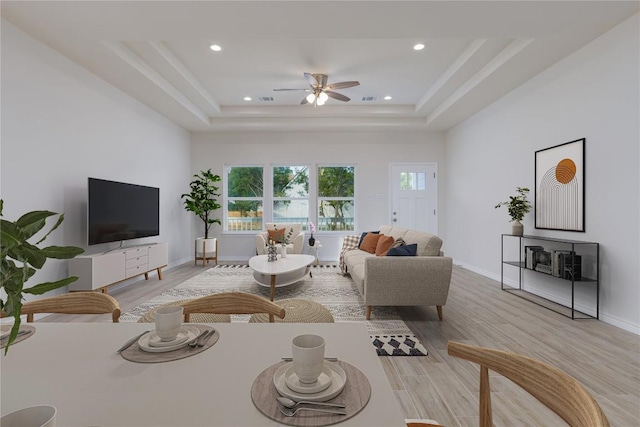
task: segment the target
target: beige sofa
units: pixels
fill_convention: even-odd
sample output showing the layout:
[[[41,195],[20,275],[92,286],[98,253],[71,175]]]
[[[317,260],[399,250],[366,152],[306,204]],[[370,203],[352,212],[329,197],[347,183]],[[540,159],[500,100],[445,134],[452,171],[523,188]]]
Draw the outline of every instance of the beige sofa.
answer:
[[[285,228],[285,233],[288,234],[291,229],[291,232],[287,246],[287,254],[298,254],[302,253],[304,242],[305,234],[300,223],[266,223],[266,230],[272,230]],[[256,251],[257,255],[262,255],[267,254],[267,244],[269,239],[268,235],[268,231],[262,231],[255,236]]]
[[[452,258],[444,256],[441,251],[442,241],[438,236],[418,231],[389,226],[380,226],[380,233],[395,239],[402,238],[406,244],[417,244],[417,256],[378,256],[356,248],[343,251],[342,257],[347,270],[364,299],[366,307],[366,318],[370,319],[372,306],[406,306],[423,305],[436,306],[439,319],[443,319],[442,308],[447,300],[452,270]]]

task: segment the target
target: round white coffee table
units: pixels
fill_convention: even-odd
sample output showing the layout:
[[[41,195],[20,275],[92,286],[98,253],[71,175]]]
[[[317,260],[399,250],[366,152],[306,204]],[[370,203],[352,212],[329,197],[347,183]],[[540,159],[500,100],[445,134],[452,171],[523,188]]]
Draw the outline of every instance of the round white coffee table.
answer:
[[[277,260],[272,262],[268,262],[267,255],[259,255],[252,257],[249,261],[249,265],[254,271],[253,275],[258,284],[270,287],[270,298],[273,302],[275,294],[275,288],[292,284],[303,278],[310,270],[310,266],[315,261],[315,257],[311,255],[301,254],[287,254],[286,259],[279,256]]]

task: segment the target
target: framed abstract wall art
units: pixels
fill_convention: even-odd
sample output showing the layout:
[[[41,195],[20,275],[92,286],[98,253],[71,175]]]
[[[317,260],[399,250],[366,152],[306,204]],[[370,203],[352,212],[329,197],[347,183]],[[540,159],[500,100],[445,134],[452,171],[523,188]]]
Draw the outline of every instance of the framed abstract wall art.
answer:
[[[541,150],[535,151],[535,229],[543,229],[585,232],[585,138],[576,140]]]

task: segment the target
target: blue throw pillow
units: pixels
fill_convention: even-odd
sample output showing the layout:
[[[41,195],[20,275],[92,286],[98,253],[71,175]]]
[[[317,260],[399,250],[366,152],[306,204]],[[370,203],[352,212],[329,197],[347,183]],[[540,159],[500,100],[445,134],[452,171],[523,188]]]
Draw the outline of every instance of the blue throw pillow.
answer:
[[[403,245],[395,248],[388,249],[387,256],[416,256],[417,250],[417,244],[411,244],[407,245]]]
[[[368,232],[363,232],[361,235],[360,239],[358,243],[358,249],[362,243],[363,240],[365,236]],[[379,234],[381,232],[377,231],[371,231],[371,233],[375,234]]]

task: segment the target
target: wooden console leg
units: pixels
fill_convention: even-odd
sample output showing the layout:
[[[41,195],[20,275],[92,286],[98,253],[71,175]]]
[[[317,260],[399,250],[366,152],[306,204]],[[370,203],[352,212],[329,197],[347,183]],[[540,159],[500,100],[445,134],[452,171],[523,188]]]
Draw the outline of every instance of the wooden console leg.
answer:
[[[157,273],[159,280],[162,280],[163,279],[162,274],[162,267],[158,267],[157,269]]]
[[[145,280],[148,280],[148,272],[147,272],[145,273],[144,274]]]
[[[368,305],[367,307],[366,305],[366,320],[370,320],[372,306]]]
[[[443,313],[442,306],[436,306],[438,314],[438,317],[441,322],[443,319]]]

